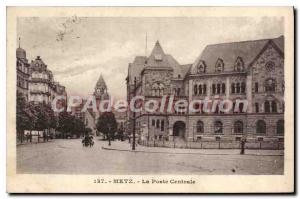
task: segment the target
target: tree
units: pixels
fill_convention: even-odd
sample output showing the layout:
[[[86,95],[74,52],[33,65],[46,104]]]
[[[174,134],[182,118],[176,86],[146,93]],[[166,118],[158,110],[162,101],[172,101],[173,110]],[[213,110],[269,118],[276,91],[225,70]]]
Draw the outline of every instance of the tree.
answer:
[[[108,138],[110,144],[111,137],[112,138],[113,138],[115,133],[117,130],[117,123],[114,114],[111,112],[103,112],[105,113],[101,114],[97,121],[96,127],[99,132],[103,133],[103,135],[107,138]]]
[[[21,93],[17,93],[16,115],[16,125],[17,137],[21,140],[19,141],[23,142],[24,136],[24,131],[27,130],[31,130],[33,125],[34,118],[34,114],[32,112],[31,106],[29,106],[27,105],[25,97]]]
[[[81,134],[85,132],[85,125],[83,121],[81,119],[77,118],[69,113],[65,111],[66,112],[62,112],[59,114],[58,125],[57,129],[62,132],[63,136],[63,138],[67,138],[65,137],[70,136],[76,135],[78,137],[80,137]]]
[[[49,129],[49,123],[48,116],[46,108],[44,104],[39,104],[34,107],[36,117],[35,128],[35,129],[39,131],[43,131],[44,142],[46,139],[46,134],[45,129]],[[39,141],[39,136],[38,139]]]

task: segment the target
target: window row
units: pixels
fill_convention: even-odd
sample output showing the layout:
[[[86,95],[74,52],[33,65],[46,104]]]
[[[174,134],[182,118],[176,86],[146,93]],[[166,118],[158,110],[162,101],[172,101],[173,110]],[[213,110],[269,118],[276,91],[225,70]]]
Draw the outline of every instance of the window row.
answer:
[[[154,127],[161,130],[162,131],[164,131],[165,127],[165,122],[162,118],[162,120],[158,119],[154,120],[156,119],[152,119],[152,127]]]
[[[264,112],[267,113],[276,113],[278,112],[277,105],[276,101],[272,100],[274,101],[265,101],[264,104]],[[257,113],[261,112],[260,111],[259,103],[255,103],[255,112]]]
[[[246,89],[246,85],[245,82],[240,82],[242,83],[232,83],[231,86],[231,93],[238,93],[236,94],[240,93],[244,94]]]
[[[17,76],[17,86],[25,89],[28,89],[28,81],[19,76]]]
[[[205,95],[207,92],[207,88],[206,84],[201,84],[199,85],[194,85],[194,95]]]
[[[258,120],[256,123],[256,134],[266,134],[266,122],[263,120]],[[235,121],[233,127],[233,133],[236,134],[243,134],[244,132],[244,124],[242,121],[238,120],[239,121]],[[213,130],[215,134],[223,134],[223,124],[221,121],[217,120],[214,122],[214,126]],[[284,133],[284,120],[278,120],[276,124],[276,133],[279,135],[283,135]],[[204,122],[200,120],[198,120],[196,124],[196,132],[199,133],[204,133]]]
[[[268,78],[263,84],[264,93],[265,92],[275,92],[276,90],[276,83],[274,79],[270,78]],[[259,92],[259,83],[257,82],[255,82],[255,85],[254,92],[257,93]],[[284,84],[282,84],[282,91],[284,91]]]

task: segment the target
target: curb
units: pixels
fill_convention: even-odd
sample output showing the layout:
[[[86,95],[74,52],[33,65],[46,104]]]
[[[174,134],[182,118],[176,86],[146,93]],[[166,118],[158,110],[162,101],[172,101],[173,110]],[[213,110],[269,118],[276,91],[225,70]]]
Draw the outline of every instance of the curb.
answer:
[[[277,154],[272,154],[268,155],[264,154],[258,155],[260,154],[246,154],[242,155],[238,153],[239,154],[218,153],[220,154],[210,153],[196,153],[178,152],[164,152],[154,151],[136,150],[134,151],[125,149],[107,148],[102,146],[101,148],[104,150],[119,151],[131,152],[138,153],[154,153],[171,154],[179,154],[192,155],[196,154],[197,155],[233,155],[250,156],[283,156],[285,155]]]

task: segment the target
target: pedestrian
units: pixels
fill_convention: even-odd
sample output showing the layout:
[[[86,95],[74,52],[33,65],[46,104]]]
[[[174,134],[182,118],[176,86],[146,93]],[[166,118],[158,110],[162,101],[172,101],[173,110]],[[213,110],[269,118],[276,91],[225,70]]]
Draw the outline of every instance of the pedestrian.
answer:
[[[242,154],[242,156],[245,152],[245,144],[246,140],[247,139],[243,138],[241,140],[241,150],[240,154]]]

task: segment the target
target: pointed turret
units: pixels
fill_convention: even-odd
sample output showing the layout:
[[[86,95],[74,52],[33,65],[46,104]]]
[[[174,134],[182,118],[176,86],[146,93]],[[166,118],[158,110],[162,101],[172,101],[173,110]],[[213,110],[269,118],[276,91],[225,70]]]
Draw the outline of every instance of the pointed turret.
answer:
[[[153,57],[160,55],[158,56],[162,56],[161,57],[165,55],[165,54],[158,40],[157,40],[153,49],[150,56],[155,56]]]
[[[102,74],[101,72],[99,79],[98,80],[95,88],[105,88],[106,89],[107,88],[106,84],[102,75]]]
[[[103,77],[101,73],[100,76],[96,84],[94,94],[97,98],[106,99],[108,98],[107,87]]]

